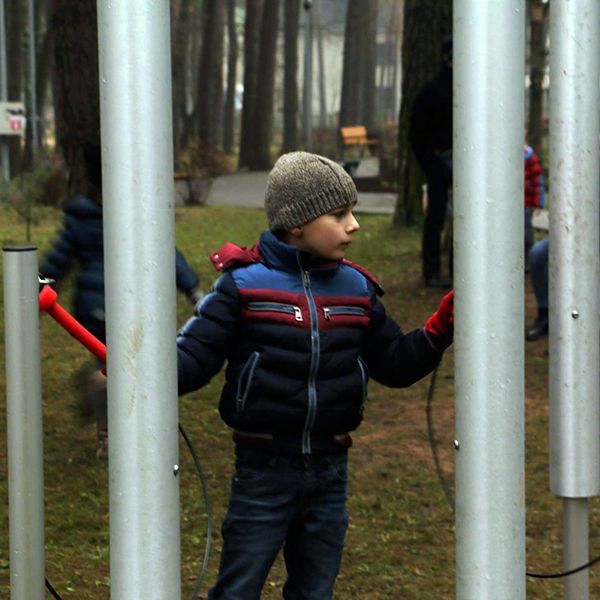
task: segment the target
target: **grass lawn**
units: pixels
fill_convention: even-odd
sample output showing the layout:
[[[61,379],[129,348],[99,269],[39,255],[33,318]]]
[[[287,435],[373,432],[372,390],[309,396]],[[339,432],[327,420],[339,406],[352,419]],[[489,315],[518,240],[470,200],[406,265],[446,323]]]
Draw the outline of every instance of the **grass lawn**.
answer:
[[[390,390],[372,382],[365,421],[355,435],[350,461],[349,510],[351,518],[342,568],[336,587],[335,598],[440,600],[454,597],[454,519],[436,475],[427,433],[425,403],[430,379],[405,390]],[[96,460],[95,427],[79,418],[72,376],[88,358],[87,352],[46,316],[41,322],[44,425],[47,576],[64,599],[104,599],[109,597],[109,577],[107,465]],[[526,346],[526,397],[527,567],[533,571],[558,571],[561,566],[561,500],[549,493],[547,431],[548,427],[547,342],[543,340]],[[360,216],[362,228],[348,257],[374,271],[387,291],[383,301],[405,330],[420,326],[437,305],[441,292],[421,287],[418,230],[392,230],[389,216]],[[217,414],[217,403],[223,376],[218,376],[209,386],[180,400],[180,421],[195,444],[209,483],[215,529],[213,548],[203,594],[214,581],[219,560],[219,529],[226,505],[232,466],[232,444],[229,431]],[[206,255],[228,240],[244,245],[253,244],[265,224],[262,211],[223,207],[177,208],[177,244],[208,288],[216,275]],[[203,499],[188,451],[181,443],[181,505],[183,598],[190,597],[203,557],[206,527]],[[453,480],[453,351],[449,350],[439,370],[433,403],[434,425],[443,467],[451,485]],[[0,438],[0,598],[9,596],[7,479],[4,368],[0,374],[2,434]],[[60,212],[48,208],[33,229],[33,241],[43,254],[60,224]],[[562,580],[527,580],[528,599],[563,598]],[[0,239],[19,241],[26,230],[13,213],[0,204]],[[280,560],[270,574],[263,598],[280,598],[285,574]],[[600,554],[598,535],[598,500],[590,502],[591,556]],[[600,598],[600,568],[591,571],[591,597]],[[182,324],[191,312],[185,298],[179,296],[178,319]],[[61,286],[60,303],[70,307],[70,282]],[[527,322],[534,316],[534,301],[527,283]],[[4,353],[4,323],[2,319],[0,352]]]

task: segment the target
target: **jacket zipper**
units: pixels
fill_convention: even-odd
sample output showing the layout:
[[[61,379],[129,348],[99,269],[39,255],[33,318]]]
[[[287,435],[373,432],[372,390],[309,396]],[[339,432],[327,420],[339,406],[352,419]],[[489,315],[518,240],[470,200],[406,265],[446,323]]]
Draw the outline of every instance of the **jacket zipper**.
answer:
[[[238,414],[244,410],[247,398],[253,378],[255,369],[259,358],[259,352],[255,351],[249,358],[243,368],[238,381],[238,387],[236,397],[236,406]],[[242,383],[246,374],[247,376],[244,387],[242,390]]]
[[[271,312],[279,312],[291,314],[294,314],[295,320],[300,322],[303,321],[301,308],[298,306],[281,303],[269,302],[249,302],[247,306],[249,310]]]
[[[311,332],[311,361],[308,379],[308,408],[303,431],[302,442],[302,450],[303,454],[311,454],[311,447],[310,434],[316,417],[317,407],[316,379],[320,358],[320,342],[318,326],[317,310],[311,288],[310,277],[309,271],[302,269],[298,256],[298,263],[301,269],[303,286],[308,302],[310,316]]]
[[[358,364],[361,372],[362,384],[362,401],[360,409],[360,414],[363,415],[368,396],[368,382],[369,376],[367,367],[363,360],[359,356],[358,360]]]
[[[344,315],[359,316],[365,316],[365,309],[361,307],[345,306],[331,306],[329,307],[323,307],[323,312],[326,320],[330,320],[332,316]]]

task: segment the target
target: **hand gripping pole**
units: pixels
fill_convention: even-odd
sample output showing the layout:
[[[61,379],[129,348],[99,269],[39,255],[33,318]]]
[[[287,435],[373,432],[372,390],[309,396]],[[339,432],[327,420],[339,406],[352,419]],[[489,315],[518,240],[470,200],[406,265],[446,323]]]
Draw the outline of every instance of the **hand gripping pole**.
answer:
[[[57,302],[57,292],[48,285],[44,285],[39,294],[39,306],[40,310],[46,312],[53,318],[73,337],[81,343],[106,365],[106,346],[84,327]]]

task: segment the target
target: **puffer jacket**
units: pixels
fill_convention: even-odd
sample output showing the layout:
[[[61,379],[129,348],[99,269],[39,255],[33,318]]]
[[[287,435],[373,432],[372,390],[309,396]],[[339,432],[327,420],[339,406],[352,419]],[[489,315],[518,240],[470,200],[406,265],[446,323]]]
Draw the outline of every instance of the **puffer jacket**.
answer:
[[[362,421],[369,376],[388,386],[401,387],[411,385],[436,367],[443,351],[423,328],[405,335],[387,313],[378,298],[382,291],[375,279],[362,268],[347,261],[337,262],[317,261],[267,231],[263,233],[257,246],[247,250],[229,243],[211,256],[216,268],[224,272],[197,308],[197,314],[180,330],[177,341],[179,394],[183,394],[203,386],[228,362],[219,408],[222,419],[237,432],[269,439],[277,451],[304,454],[334,451]]]
[[[78,266],[78,273],[75,280],[74,305],[74,316],[88,329],[92,328],[95,335],[101,333],[92,324],[104,321],[104,276],[102,214],[102,206],[93,200],[83,195],[78,195],[69,200],[65,208],[64,226],[62,231],[40,266],[40,271],[43,276],[59,281],[63,279],[77,260]]]
[[[104,323],[105,317],[102,205],[83,195],[77,195],[68,201],[66,206],[63,230],[42,262],[40,269],[41,275],[59,282],[76,263],[78,271],[75,281],[74,306],[74,315],[82,324],[103,341],[105,341]],[[190,267],[181,253],[176,250],[176,283],[179,290],[188,295],[199,285],[198,276]]]
[[[544,207],[545,201],[545,188],[542,168],[537,155],[531,147],[526,145],[524,149],[524,184],[525,206],[532,208],[540,208]]]

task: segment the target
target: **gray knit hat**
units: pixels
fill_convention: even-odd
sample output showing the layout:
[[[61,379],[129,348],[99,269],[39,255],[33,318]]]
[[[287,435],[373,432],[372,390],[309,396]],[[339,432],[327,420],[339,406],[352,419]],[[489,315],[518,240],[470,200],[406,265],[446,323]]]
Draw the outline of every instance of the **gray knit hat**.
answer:
[[[341,166],[327,158],[314,154],[300,151],[284,154],[278,159],[268,177],[265,196],[265,208],[269,228],[273,231],[287,230],[306,223],[337,208],[357,202],[357,190],[351,177]]]

